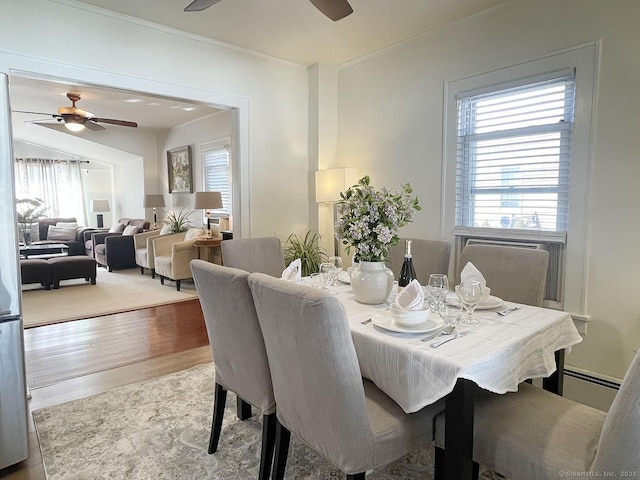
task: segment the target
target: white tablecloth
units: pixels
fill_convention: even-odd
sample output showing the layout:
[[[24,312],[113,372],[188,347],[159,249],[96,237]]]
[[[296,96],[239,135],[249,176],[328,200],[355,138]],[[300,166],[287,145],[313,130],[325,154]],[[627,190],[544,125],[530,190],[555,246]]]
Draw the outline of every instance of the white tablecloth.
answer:
[[[471,326],[460,324],[457,331],[472,330],[471,334],[454,340],[434,349],[427,343],[419,340],[428,334],[405,334],[388,331],[370,323],[363,325],[361,321],[371,318],[372,314],[387,309],[386,305],[366,305],[356,302],[349,284],[330,288],[345,307],[362,373],[392,398],[408,413],[414,412],[452,392],[458,378],[464,378],[472,381],[482,388],[497,393],[516,391],[519,383],[528,378],[547,377],[556,370],[554,352],[583,341],[569,314],[559,311],[523,305],[521,309],[502,317],[494,311],[478,311],[474,314],[483,323]]]

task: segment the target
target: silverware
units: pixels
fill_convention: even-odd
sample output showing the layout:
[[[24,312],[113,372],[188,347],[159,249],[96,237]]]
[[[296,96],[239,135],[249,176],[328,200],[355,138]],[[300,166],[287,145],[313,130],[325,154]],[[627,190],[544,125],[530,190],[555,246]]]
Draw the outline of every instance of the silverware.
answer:
[[[521,306],[516,306],[502,311],[496,312],[498,314],[502,316],[505,316],[514,311],[521,309]]]
[[[365,325],[371,322],[373,320],[370,318],[368,319],[367,319],[361,322],[361,324]]]
[[[436,333],[425,337],[421,339],[422,342],[426,342],[438,336],[451,335],[456,326],[451,325],[453,326],[448,326],[439,332]]]
[[[459,332],[449,337],[430,344],[431,348],[437,348],[447,342],[464,336],[470,333],[471,333],[470,329],[469,331]]]

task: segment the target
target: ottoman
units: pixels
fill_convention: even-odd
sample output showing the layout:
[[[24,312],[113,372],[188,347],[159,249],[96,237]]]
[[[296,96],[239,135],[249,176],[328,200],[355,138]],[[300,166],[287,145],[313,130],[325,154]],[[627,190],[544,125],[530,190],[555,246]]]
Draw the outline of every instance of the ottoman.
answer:
[[[52,281],[51,274],[51,266],[45,259],[20,259],[21,279],[21,284],[39,283],[44,286],[46,290],[50,290]]]
[[[94,259],[86,256],[68,256],[66,257],[58,257],[47,260],[51,268],[51,280],[54,289],[59,288],[59,284],[61,280],[65,280],[79,278],[83,278],[88,281],[91,281],[92,286],[96,284],[96,263]]]

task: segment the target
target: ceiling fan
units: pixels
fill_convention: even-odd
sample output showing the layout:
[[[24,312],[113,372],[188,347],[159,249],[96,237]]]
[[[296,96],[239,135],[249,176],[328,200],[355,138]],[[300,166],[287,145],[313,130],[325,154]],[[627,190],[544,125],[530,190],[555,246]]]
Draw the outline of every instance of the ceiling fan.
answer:
[[[120,120],[95,117],[93,113],[76,107],[76,103],[81,99],[80,95],[73,93],[67,93],[67,98],[72,102],[72,106],[59,107],[57,114],[43,113],[39,112],[17,111],[15,112],[31,114],[51,116],[59,122],[64,124],[66,128],[72,131],[82,131],[85,127],[91,130],[96,131],[105,129],[98,123],[103,123],[135,128],[138,126],[135,122]]]
[[[310,0],[311,3],[321,12],[335,22],[353,13],[353,10],[347,0]],[[183,11],[200,11],[214,5],[221,0],[193,0]]]

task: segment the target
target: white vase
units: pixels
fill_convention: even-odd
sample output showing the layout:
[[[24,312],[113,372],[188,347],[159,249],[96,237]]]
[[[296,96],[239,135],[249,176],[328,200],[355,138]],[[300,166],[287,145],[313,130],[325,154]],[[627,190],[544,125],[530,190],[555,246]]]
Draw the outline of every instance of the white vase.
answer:
[[[387,268],[384,262],[372,262],[360,261],[355,267],[350,270],[350,279],[353,292],[357,301],[366,304],[381,304],[386,301],[392,289],[394,277],[393,272]]]

